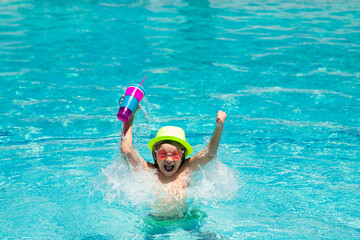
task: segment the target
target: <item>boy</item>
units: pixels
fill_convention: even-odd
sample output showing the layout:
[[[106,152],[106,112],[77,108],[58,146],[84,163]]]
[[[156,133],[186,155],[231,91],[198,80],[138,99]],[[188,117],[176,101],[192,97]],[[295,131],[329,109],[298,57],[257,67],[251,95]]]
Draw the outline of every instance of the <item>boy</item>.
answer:
[[[121,140],[121,153],[128,163],[135,169],[155,170],[159,180],[163,185],[159,192],[166,193],[166,196],[161,197],[162,213],[167,212],[171,214],[175,213],[173,207],[168,208],[173,205],[168,203],[176,201],[178,206],[177,210],[184,209],[179,205],[184,205],[183,199],[186,197],[186,189],[189,185],[190,177],[192,173],[199,169],[214,158],[217,152],[223,130],[224,123],[227,116],[225,112],[219,110],[216,116],[216,127],[211,139],[206,148],[206,149],[189,158],[185,158],[191,154],[193,150],[190,144],[186,142],[184,130],[179,127],[167,126],[160,129],[155,138],[150,140],[148,145],[152,153],[154,160],[154,164],[146,161],[141,157],[132,144],[132,126],[136,110],[131,117],[124,125],[123,132],[124,134]],[[177,217],[182,213],[176,213]]]

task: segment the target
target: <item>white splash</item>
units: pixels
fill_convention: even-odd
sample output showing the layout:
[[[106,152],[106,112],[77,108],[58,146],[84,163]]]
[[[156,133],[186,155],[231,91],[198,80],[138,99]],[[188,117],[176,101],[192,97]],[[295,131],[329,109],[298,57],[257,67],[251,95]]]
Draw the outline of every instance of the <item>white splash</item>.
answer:
[[[117,159],[111,164],[101,171],[105,178],[105,189],[103,192],[104,196],[109,203],[114,203],[112,202],[120,203],[124,206],[131,207],[148,207],[152,205],[155,200],[154,189],[155,183],[159,180],[153,171],[135,171],[129,167],[123,158]]]
[[[192,200],[194,204],[209,205],[216,207],[222,202],[226,202],[236,199],[240,185],[238,174],[234,169],[230,168],[219,160],[220,159],[216,158],[197,173],[193,177],[191,184],[188,190],[188,197]]]
[[[160,183],[157,176],[156,171],[145,171],[141,170],[137,171],[132,170],[125,161],[120,157],[102,171],[102,174],[106,177],[102,191],[105,199],[110,203],[115,203],[127,208],[135,208],[139,210],[146,209],[151,211],[153,215],[164,214],[169,215],[171,213],[180,216],[180,212],[183,211],[194,205],[205,205],[218,206],[222,203],[230,201],[235,199],[237,195],[239,187],[239,179],[236,171],[223,164],[219,159],[215,159],[204,168],[200,170],[190,179],[190,185],[187,190],[187,197],[184,199],[172,199],[170,194],[165,194],[167,186]]]

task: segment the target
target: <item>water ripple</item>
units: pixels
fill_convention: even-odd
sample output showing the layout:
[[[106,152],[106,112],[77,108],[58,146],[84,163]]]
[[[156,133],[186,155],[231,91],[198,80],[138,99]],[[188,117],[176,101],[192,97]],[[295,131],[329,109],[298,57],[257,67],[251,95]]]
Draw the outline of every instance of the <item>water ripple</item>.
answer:
[[[269,93],[277,93],[281,92],[288,93],[298,93],[316,95],[327,94],[331,94],[341,96],[347,98],[353,98],[353,96],[349,95],[343,93],[330,90],[310,89],[296,89],[277,87],[268,87],[264,88],[253,88],[245,90],[238,90],[237,93],[239,94],[211,94],[211,97],[222,99],[225,99],[231,97],[236,97],[250,95],[259,95]]]

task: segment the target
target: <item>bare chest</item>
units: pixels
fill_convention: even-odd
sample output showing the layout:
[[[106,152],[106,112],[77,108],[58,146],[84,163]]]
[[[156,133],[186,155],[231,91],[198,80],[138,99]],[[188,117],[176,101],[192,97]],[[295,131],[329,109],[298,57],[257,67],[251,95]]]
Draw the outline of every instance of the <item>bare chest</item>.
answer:
[[[185,198],[186,198],[186,192],[187,188],[189,185],[189,178],[188,173],[184,172],[180,174],[175,178],[171,179],[162,179],[161,182],[163,183],[160,190],[162,191],[162,195],[166,198],[168,198],[174,200],[181,200]]]

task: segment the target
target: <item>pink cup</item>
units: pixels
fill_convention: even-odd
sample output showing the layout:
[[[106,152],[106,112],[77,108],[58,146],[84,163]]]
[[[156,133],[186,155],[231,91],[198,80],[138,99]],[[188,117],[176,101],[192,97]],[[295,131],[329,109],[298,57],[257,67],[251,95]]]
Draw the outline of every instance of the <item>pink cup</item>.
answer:
[[[127,88],[119,110],[117,116],[118,119],[123,122],[127,122],[131,116],[133,112],[135,112],[140,102],[144,96],[145,94],[145,90],[141,85],[135,84],[131,84]]]

